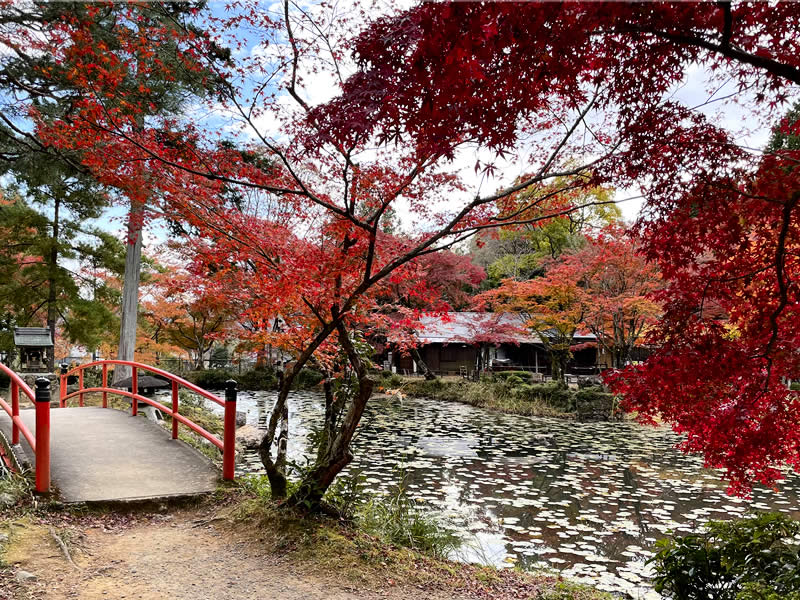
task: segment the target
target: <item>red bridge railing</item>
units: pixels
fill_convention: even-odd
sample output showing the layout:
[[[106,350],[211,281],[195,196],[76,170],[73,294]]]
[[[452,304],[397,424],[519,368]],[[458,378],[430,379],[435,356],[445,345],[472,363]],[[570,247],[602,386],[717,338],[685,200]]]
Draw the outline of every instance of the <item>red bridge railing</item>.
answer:
[[[88,393],[102,393],[102,408],[108,408],[108,393],[131,398],[131,416],[137,416],[139,401],[152,406],[172,417],[172,439],[178,439],[179,424],[182,424],[221,450],[223,455],[223,479],[234,480],[235,458],[236,400],[237,394],[235,380],[226,381],[225,401],[195,385],[177,376],[155,367],[131,361],[113,360],[103,360],[80,365],[70,370],[62,367],[60,382],[60,407],[65,408],[68,400],[78,396],[79,406],[84,406],[84,395]],[[221,440],[216,436],[179,413],[179,387],[187,389],[224,408],[223,436]],[[139,394],[138,376],[140,371],[146,371],[166,379],[171,383],[171,408],[157,401]],[[129,391],[108,386],[108,365],[125,365],[131,367],[132,373]],[[101,387],[84,388],[84,370],[94,367],[101,367],[102,373]],[[78,374],[78,390],[67,394],[67,376]]]
[[[49,380],[45,378],[36,379],[36,393],[12,370],[0,363],[0,371],[6,374],[11,380],[11,405],[0,397],[0,405],[10,416],[12,424],[12,444],[19,444],[20,433],[25,438],[34,453],[36,466],[35,479],[35,489],[39,492],[48,492],[50,484],[50,402]],[[19,406],[20,390],[35,404],[35,436],[28,428],[19,416]]]
[[[108,393],[131,398],[131,415],[137,416],[139,401],[152,406],[172,416],[172,438],[177,440],[180,423],[220,449],[223,455],[223,479],[234,480],[235,462],[236,381],[226,381],[226,391],[224,400],[177,376],[152,366],[130,361],[104,360],[81,365],[70,370],[62,367],[60,379],[59,407],[65,408],[69,399],[78,396],[80,406],[84,406],[84,396],[88,393],[102,393],[102,407],[108,408]],[[10,416],[12,424],[12,444],[19,444],[20,433],[30,446],[35,456],[35,490],[45,494],[50,488],[50,381],[44,377],[37,378],[35,392],[12,370],[0,363],[0,370],[11,379],[11,405],[0,397],[0,407]],[[179,413],[179,390],[181,386],[223,407],[224,413],[223,438],[219,438]],[[172,404],[169,408],[155,400],[138,394],[138,371],[146,371],[167,379],[171,384]],[[108,386],[108,365],[126,365],[132,368],[130,391]],[[35,433],[31,432],[19,415],[20,391],[35,404]],[[102,367],[102,387],[84,387],[84,369]],[[67,376],[78,373],[79,385],[78,390],[71,393],[67,392]]]

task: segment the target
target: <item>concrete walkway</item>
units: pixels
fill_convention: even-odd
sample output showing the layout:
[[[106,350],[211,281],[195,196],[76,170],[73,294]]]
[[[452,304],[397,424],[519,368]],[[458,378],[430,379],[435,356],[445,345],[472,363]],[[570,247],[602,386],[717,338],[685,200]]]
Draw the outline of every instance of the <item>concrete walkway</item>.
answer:
[[[179,440],[173,440],[167,430],[141,416],[133,417],[122,411],[93,407],[51,408],[51,488],[56,489],[62,501],[69,503],[136,500],[195,495],[214,491],[220,474],[211,461],[190,446]],[[34,409],[20,410],[21,417],[33,433],[35,429]],[[0,411],[0,428],[10,440],[10,420],[4,411]],[[34,464],[34,455],[21,436],[21,444],[30,463]]]

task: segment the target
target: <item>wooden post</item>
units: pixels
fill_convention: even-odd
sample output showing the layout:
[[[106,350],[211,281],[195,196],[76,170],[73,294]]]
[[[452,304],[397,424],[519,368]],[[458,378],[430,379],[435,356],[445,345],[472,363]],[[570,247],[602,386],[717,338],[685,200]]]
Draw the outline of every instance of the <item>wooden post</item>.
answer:
[[[178,385],[177,381],[172,381],[172,410],[173,414],[172,425],[172,439],[178,439],[178,434],[179,422],[175,417],[179,412],[179,402]]]
[[[108,365],[103,363],[102,368],[102,387],[105,389],[108,385]],[[103,390],[102,395],[102,407],[107,409],[108,403],[107,392]]]
[[[12,378],[11,385],[12,420],[12,444],[19,444],[19,428],[16,419],[19,415],[19,384]]]
[[[237,382],[231,379],[226,381],[225,386],[226,390],[225,397],[224,429],[223,442],[223,479],[230,480],[234,480],[235,470],[235,454],[236,416]]]
[[[60,363],[60,399],[59,404],[60,408],[64,408],[66,406],[66,402],[65,398],[67,394],[67,381],[68,363]]]
[[[79,373],[79,390],[84,390],[84,370],[80,368]],[[82,407],[84,406],[84,394],[80,392],[79,397],[79,406]]]
[[[131,386],[131,390],[134,395],[138,395],[138,369],[134,366],[132,369]],[[137,399],[132,397],[131,402],[132,406],[131,411],[132,416],[137,416],[138,412],[138,403]]]
[[[35,387],[35,447],[35,490],[40,493],[48,493],[50,485],[50,380],[44,377],[36,378]]]

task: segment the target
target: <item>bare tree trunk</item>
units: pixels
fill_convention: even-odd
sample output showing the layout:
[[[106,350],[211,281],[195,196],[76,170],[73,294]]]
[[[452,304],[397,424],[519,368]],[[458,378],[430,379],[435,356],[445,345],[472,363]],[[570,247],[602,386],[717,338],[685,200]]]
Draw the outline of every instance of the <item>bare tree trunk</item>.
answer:
[[[287,494],[287,479],[285,470],[286,458],[281,456],[281,449],[285,454],[288,441],[288,397],[293,379],[291,372],[289,377],[285,377],[283,371],[278,371],[279,383],[279,393],[270,418],[270,430],[262,439],[259,448],[260,457],[270,483],[270,491],[273,499],[284,499]],[[279,436],[277,459],[273,460],[271,454],[272,440],[269,433],[273,430],[273,421],[277,425],[277,414],[280,410],[280,420],[281,430]]]
[[[57,316],[57,295],[56,284],[58,265],[58,244],[60,231],[59,222],[60,199],[56,196],[54,204],[54,215],[52,223],[52,235],[48,261],[48,280],[49,287],[48,292],[47,325],[50,330],[51,340],[54,344],[52,350],[48,352],[47,359],[47,370],[52,373],[55,371],[55,347]]]
[[[409,351],[418,368],[423,375],[426,380],[435,380],[437,377],[427,366],[417,348],[413,348]]]
[[[279,425],[281,426],[280,436],[288,441],[288,398],[294,379],[316,350],[336,327],[334,321],[325,324],[312,341],[297,358],[287,372],[279,371],[279,393],[267,423],[267,431],[259,444],[259,455],[270,483],[272,498],[277,499],[285,498],[287,494],[286,459],[286,444],[278,446],[277,458],[273,461],[272,448]]]
[[[121,314],[120,337],[117,356],[119,360],[134,361],[137,327],[139,286],[141,270],[142,232],[144,206],[139,203],[132,203],[128,221],[128,231]],[[118,382],[131,376],[131,369],[123,365],[117,365],[114,370],[114,383]]]
[[[336,477],[354,458],[350,450],[351,442],[366,405],[372,394],[374,382],[368,375],[368,370],[358,354],[342,322],[337,325],[340,343],[345,350],[358,382],[355,394],[350,402],[341,424],[337,423],[339,414],[344,407],[344,401],[337,407],[331,392],[329,383],[326,384],[326,422],[315,464],[302,480],[298,488],[287,501],[288,505],[315,511],[320,509],[323,496]]]

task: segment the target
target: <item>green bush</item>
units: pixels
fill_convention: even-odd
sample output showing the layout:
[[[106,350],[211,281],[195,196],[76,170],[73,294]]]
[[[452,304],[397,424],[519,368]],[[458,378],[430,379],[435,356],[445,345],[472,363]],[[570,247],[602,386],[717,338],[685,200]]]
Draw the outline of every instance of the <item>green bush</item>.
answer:
[[[527,384],[518,385],[510,391],[512,396],[519,399],[542,402],[560,411],[567,412],[574,410],[574,392],[557,382],[547,382],[549,383]]]
[[[225,389],[225,382],[230,379],[238,380],[238,376],[228,370],[218,369],[208,369],[206,370],[199,370],[188,373],[185,377],[187,380],[204,389],[217,390]]]
[[[293,383],[296,389],[310,389],[320,384],[324,378],[324,374],[314,369],[308,368],[303,368],[298,374]]]
[[[656,574],[653,581],[656,591],[677,599],[687,600],[773,600],[800,597],[800,548],[796,538],[800,533],[800,523],[778,513],[766,513],[751,518],[729,521],[712,521],[706,524],[706,533],[678,537],[672,540],[660,540],[656,546],[658,552],[651,560]]]
[[[790,389],[794,391],[800,391],[800,381],[793,381],[790,385]]]
[[[423,397],[437,397],[449,384],[438,378],[437,379],[431,380],[420,379],[409,382],[404,388],[409,395]]]
[[[386,370],[378,371],[377,380],[379,385],[385,388],[396,388],[401,386],[404,382],[403,378],[395,373]]]
[[[1,371],[0,372],[0,388],[5,388],[10,387],[10,378],[5,372]]]
[[[522,382],[532,383],[533,379],[533,373],[528,371],[514,370],[508,371],[500,371],[493,374],[494,380],[501,381],[513,378]]]
[[[514,387],[524,385],[524,380],[516,375],[508,376],[504,381],[505,385],[510,387]]]
[[[593,386],[579,389],[575,395],[575,409],[579,419],[588,420],[608,420],[613,417],[615,406],[614,395],[608,392],[601,386]]]
[[[276,389],[278,385],[278,379],[273,368],[256,368],[247,371],[236,377],[238,380],[240,389],[251,390],[265,390]]]
[[[230,379],[237,381],[239,389],[248,390],[268,390],[277,388],[278,380],[273,369],[269,368],[256,368],[240,374],[222,369],[213,369],[193,371],[186,375],[186,379],[205,389],[220,390],[225,388],[225,382]]]

